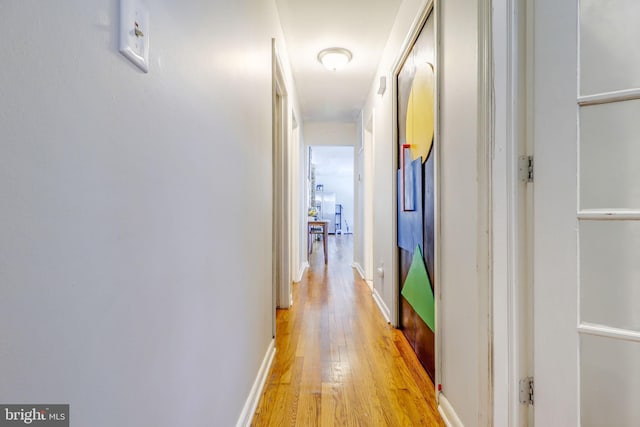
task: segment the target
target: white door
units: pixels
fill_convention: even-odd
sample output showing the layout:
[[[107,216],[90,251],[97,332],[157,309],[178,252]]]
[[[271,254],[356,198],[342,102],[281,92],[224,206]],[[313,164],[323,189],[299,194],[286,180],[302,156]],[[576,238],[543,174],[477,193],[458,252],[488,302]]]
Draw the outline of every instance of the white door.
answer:
[[[535,390],[534,416],[536,426],[608,426],[625,427],[640,426],[640,268],[640,48],[640,2],[636,0],[537,0],[532,2],[533,44],[533,107],[531,112],[535,160],[534,207],[534,352]]]

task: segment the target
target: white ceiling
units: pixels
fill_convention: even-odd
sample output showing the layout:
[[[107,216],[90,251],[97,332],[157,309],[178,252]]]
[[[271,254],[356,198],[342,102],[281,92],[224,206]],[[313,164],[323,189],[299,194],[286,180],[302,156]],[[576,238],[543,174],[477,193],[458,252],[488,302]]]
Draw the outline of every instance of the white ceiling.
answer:
[[[304,121],[355,121],[365,101],[369,90],[373,82],[381,54],[402,0],[276,0]],[[353,53],[353,59],[344,69],[337,71],[326,70],[317,60],[317,52],[329,47],[345,47]]]

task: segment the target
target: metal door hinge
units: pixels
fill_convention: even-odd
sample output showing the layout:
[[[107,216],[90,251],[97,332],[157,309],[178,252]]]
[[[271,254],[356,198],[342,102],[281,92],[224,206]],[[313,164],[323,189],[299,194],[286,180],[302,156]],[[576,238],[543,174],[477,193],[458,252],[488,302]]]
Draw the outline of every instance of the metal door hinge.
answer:
[[[521,182],[533,182],[534,178],[534,161],[533,156],[521,156],[519,159],[519,174]]]
[[[519,393],[520,403],[527,405],[534,405],[534,377],[526,377],[521,379],[519,383],[520,389]]]

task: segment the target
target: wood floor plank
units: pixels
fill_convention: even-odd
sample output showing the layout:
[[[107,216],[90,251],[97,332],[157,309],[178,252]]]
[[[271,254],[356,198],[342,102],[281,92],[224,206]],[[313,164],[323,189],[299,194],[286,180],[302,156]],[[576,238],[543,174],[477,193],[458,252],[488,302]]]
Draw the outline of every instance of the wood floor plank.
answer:
[[[384,320],[371,296],[370,290],[351,268],[353,248],[352,235],[338,235],[329,237],[329,264],[324,264],[322,247],[316,242],[310,261],[311,266],[300,283],[293,287],[294,304],[290,310],[277,310],[276,337],[276,355],[252,423],[253,426],[430,426],[439,427],[444,425],[438,413],[433,384],[421,365],[401,332],[388,325]]]

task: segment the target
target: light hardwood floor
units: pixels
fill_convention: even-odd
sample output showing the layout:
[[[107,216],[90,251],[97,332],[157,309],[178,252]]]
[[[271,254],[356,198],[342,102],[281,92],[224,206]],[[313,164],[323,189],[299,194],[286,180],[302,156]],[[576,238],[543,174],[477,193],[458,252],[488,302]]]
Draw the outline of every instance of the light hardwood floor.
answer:
[[[437,410],[433,384],[418,361],[401,332],[393,328],[385,322],[376,305],[366,284],[351,267],[353,248],[351,235],[329,237],[329,262],[325,267],[320,242],[315,242],[310,266],[301,282],[293,287],[294,303],[291,309],[277,311],[276,355],[252,424],[258,426],[444,426]]]

